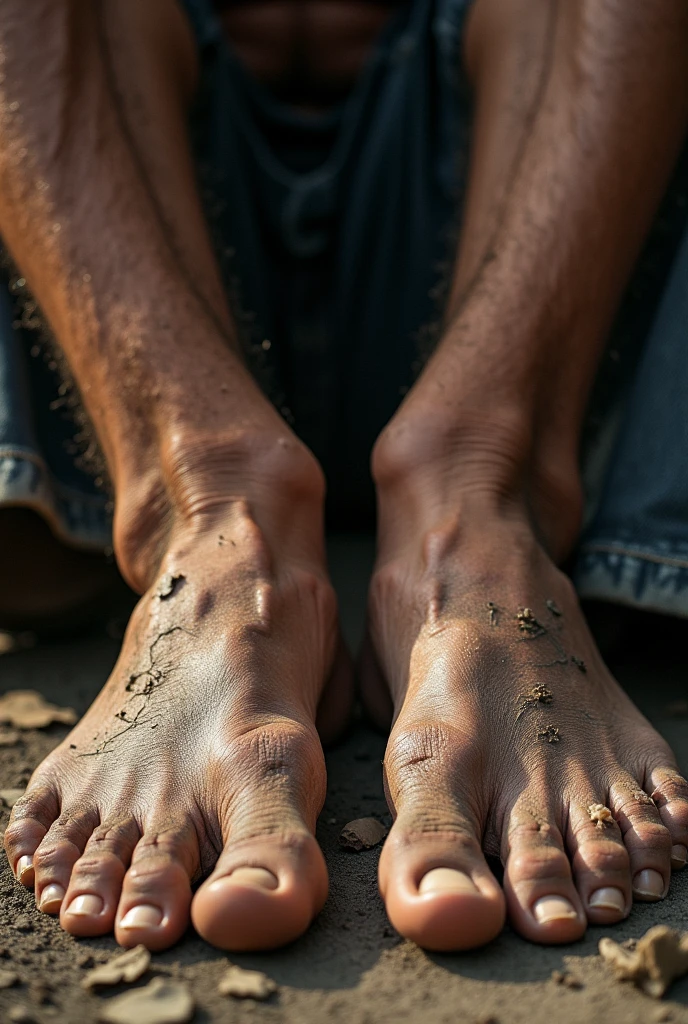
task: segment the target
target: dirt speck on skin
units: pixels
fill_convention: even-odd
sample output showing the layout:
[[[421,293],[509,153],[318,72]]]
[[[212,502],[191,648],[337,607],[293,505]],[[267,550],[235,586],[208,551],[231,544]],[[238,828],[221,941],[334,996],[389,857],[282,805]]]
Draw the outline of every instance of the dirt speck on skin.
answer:
[[[551,613],[556,617],[561,617],[563,614],[555,602],[555,601],[551,599],[546,599],[546,606]]]
[[[654,802],[651,796],[648,795],[645,791],[640,789],[637,789],[632,791],[632,796],[635,801],[642,804],[650,804],[654,805]]]
[[[189,989],[184,983],[157,977],[146,986],[113,998],[103,1005],[99,1012],[99,1020],[106,1024],[185,1024],[192,1019],[195,1011],[195,1004]]]
[[[529,709],[541,704],[545,705],[550,704],[553,700],[553,693],[548,687],[543,684],[537,684],[526,694],[521,695],[521,701],[518,708],[517,721]]]
[[[584,674],[587,673],[587,667],[584,661],[576,656],[571,654],[571,662],[578,670]]]
[[[71,708],[63,708],[46,701],[38,691],[28,690],[15,690],[4,693],[0,698],[0,723],[9,724],[19,729],[39,729],[44,728],[54,723],[73,725],[77,720],[77,713]]]
[[[254,970],[248,970],[232,964],[222,977],[218,986],[218,992],[222,995],[242,999],[248,998],[263,1001],[269,998],[277,989],[276,983],[263,972]]]
[[[161,578],[156,591],[156,596],[161,600],[165,600],[173,596],[180,583],[186,579],[185,575],[181,573],[174,574],[170,573],[166,573]]]
[[[357,852],[373,848],[387,836],[388,829],[373,817],[351,820],[342,830],[339,837],[339,843],[343,848]]]
[[[629,950],[608,937],[601,939],[599,945],[600,955],[619,981],[630,981],[652,998],[661,998],[674,980],[688,973],[688,932],[682,932],[663,925],[652,927],[636,944],[635,949]]]
[[[551,744],[555,744],[560,742],[561,738],[558,728],[552,725],[548,725],[544,730],[538,732],[537,737]]]
[[[614,820],[610,809],[602,804],[596,803],[588,806],[587,810],[590,818],[596,825],[597,828],[603,829],[606,824],[611,824]]]
[[[89,989],[101,986],[112,986],[123,982],[130,983],[140,979],[149,968],[151,961],[151,954],[143,945],[139,945],[116,956],[104,964],[98,966],[91,970],[81,983],[83,989]]]

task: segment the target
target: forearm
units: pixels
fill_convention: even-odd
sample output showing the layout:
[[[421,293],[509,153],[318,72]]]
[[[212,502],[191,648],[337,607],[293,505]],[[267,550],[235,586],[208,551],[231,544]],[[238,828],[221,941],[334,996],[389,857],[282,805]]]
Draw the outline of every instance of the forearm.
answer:
[[[4,56],[0,140],[0,232],[39,301],[67,359],[116,478],[121,459],[144,451],[163,425],[166,433],[202,409],[206,429],[217,430],[246,390],[248,375],[242,368],[230,320],[220,324],[190,284],[170,244],[123,121],[105,57],[99,5],[70,0],[26,5],[8,0],[0,20],[0,47]],[[206,353],[214,368],[213,386],[199,369],[199,349]]]
[[[541,50],[541,83],[529,111],[524,111],[522,133],[509,174],[492,173],[497,154],[489,136],[500,134],[500,115],[520,83],[503,75],[499,90],[485,78],[497,59],[488,34],[496,28],[493,0],[477,0],[476,21],[482,20],[483,38],[473,38],[473,71],[477,96],[476,152],[472,167],[463,238],[447,311],[443,340],[388,433],[383,448],[425,446],[424,462],[432,460],[426,445],[433,444],[438,461],[453,460],[459,476],[462,451],[484,447],[493,466],[501,462],[516,489],[538,459],[558,464],[551,470],[575,478],[579,432],[589,390],[616,305],[684,138],[688,113],[688,13],[682,2],[632,6],[595,0],[539,5],[542,18],[551,16],[548,36]],[[487,473],[480,457],[467,460],[477,473]],[[482,16],[492,3],[493,19]],[[484,181],[495,181],[491,196]],[[411,422],[425,424],[414,433]]]

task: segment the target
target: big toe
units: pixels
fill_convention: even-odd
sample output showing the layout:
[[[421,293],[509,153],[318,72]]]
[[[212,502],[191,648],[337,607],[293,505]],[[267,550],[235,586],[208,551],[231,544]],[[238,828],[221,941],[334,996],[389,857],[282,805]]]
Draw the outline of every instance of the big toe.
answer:
[[[248,843],[229,847],[218,862],[217,868],[196,894],[192,906],[192,920],[199,934],[210,943],[220,948],[235,951],[275,948],[294,940],[301,935],[321,908],[327,893],[327,876],[323,856],[313,836],[304,830],[295,834],[260,837]]]
[[[234,765],[230,767],[231,777],[251,779],[233,801],[223,828],[225,846],[214,870],[194,896],[191,910],[192,922],[201,936],[219,948],[236,951],[277,948],[301,936],[324,903],[328,889],[325,861],[312,832],[324,798],[325,770],[322,749],[315,730],[290,722],[278,722],[252,731],[233,744]]]
[[[483,855],[476,823],[455,789],[456,765],[448,753],[430,759],[418,755],[429,746],[423,730],[411,730],[395,737],[389,746],[385,760],[387,785],[397,818],[382,853],[380,864],[380,887],[390,920],[399,932],[425,948],[438,951],[459,951],[483,945],[498,935],[504,924],[506,910],[504,896]],[[458,751],[456,744],[433,744],[433,750]]]

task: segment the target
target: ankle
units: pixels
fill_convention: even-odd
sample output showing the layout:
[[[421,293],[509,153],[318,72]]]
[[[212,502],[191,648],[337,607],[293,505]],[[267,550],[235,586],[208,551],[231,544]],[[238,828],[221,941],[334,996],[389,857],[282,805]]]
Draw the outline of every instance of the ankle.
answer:
[[[236,429],[223,437],[200,434],[168,437],[146,472],[125,480],[116,488],[117,496],[114,529],[114,548],[120,570],[134,590],[142,593],[154,582],[168,549],[189,543],[199,545],[206,536],[222,533],[222,526],[236,517],[237,509],[249,514],[262,533],[269,548],[308,562],[323,560],[323,530],[324,478],[318,463],[305,446],[284,426],[282,430],[260,433]]]
[[[381,434],[373,452],[372,469],[377,489],[381,525],[385,532],[407,533],[410,529],[416,537],[458,515],[463,524],[473,523],[480,531],[510,527],[530,529],[556,563],[566,558],[577,538],[582,518],[583,496],[575,449],[567,450],[564,444],[543,446],[534,438],[532,426],[518,410],[501,410],[499,415],[484,419],[465,417],[450,422],[445,413],[414,409],[412,415],[402,410]]]

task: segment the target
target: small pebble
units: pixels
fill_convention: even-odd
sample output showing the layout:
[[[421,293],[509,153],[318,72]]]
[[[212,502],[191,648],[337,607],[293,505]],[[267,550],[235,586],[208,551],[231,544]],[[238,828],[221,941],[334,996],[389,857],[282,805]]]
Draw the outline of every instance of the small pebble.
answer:
[[[32,921],[28,915],[20,915],[14,920],[13,925],[16,930],[23,932],[31,932],[35,929]]]
[[[261,971],[247,970],[234,965],[231,965],[219,981],[218,992],[222,995],[243,999],[248,998],[263,1001],[269,998],[277,989],[276,983]]]
[[[27,1006],[17,1005],[8,1010],[8,1021],[12,1022],[12,1024],[36,1024],[36,1018],[32,1012]]]
[[[0,972],[0,989],[4,989],[12,987],[19,982],[19,977],[17,973],[9,970],[2,969]]]

